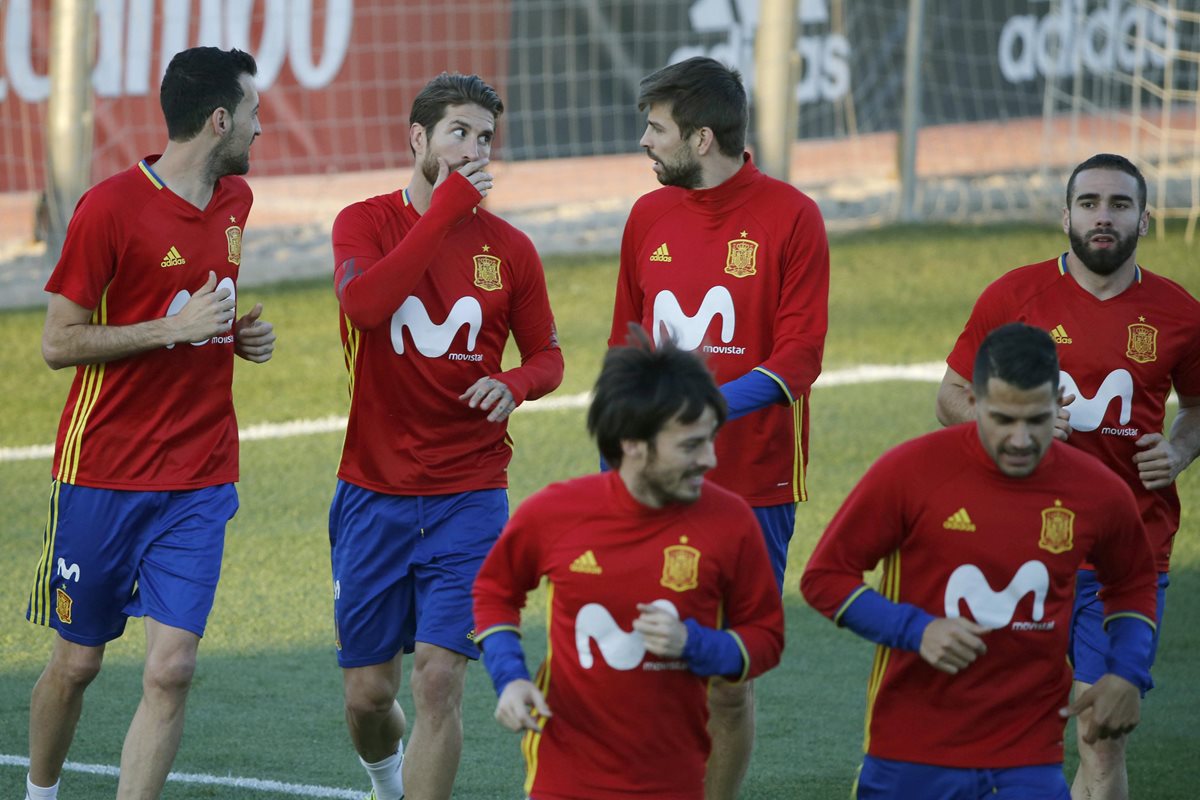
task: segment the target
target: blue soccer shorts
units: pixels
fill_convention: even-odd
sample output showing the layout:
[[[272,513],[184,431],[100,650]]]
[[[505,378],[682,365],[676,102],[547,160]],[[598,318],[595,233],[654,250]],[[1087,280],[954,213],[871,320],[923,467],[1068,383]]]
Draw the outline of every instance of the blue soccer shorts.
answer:
[[[148,616],[163,624],[203,636],[219,579],[226,525],[238,510],[238,496],[233,483],[185,491],[122,491],[53,482],[46,527],[27,614],[30,622],[55,628],[65,640],[94,647],[122,636],[128,617]]]
[[[1103,627],[1104,615],[1103,603],[1099,597],[1100,586],[1094,570],[1079,570],[1076,577],[1076,591],[1071,623],[1070,661],[1074,670],[1074,680],[1094,685],[1107,671],[1105,656],[1109,648],[1108,636]],[[1156,624],[1151,651],[1151,665],[1155,658],[1164,614],[1166,589],[1169,584],[1169,573],[1159,573],[1158,583]]]
[[[762,531],[778,589],[782,593],[788,557],[788,548],[795,529],[796,507],[794,502],[773,506],[753,507],[752,509]]]
[[[1001,800],[1070,800],[1070,792],[1064,777],[1061,764],[1042,765],[996,769],[971,769],[943,767],[877,758],[867,754],[864,759],[852,796],[858,800]]]
[[[346,669],[388,662],[401,652],[412,653],[418,641],[435,645],[476,660],[480,654],[473,640],[474,628],[471,589],[479,569],[508,518],[507,490],[493,489],[446,495],[400,496],[379,493],[339,480],[333,499],[329,523],[338,665]]]

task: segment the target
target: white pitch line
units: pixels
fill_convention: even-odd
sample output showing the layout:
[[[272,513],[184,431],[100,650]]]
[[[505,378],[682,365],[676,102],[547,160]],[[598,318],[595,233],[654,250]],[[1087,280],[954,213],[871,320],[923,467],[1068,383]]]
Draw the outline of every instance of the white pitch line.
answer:
[[[363,791],[249,778],[190,773],[170,772],[167,778],[168,782],[205,785],[213,785],[258,791],[269,791],[298,797],[317,798],[333,798],[337,800],[362,800]],[[119,768],[110,765],[80,763],[67,761],[62,768],[66,771],[113,777],[119,776]],[[29,767],[29,758],[0,754],[0,766]]]
[[[814,384],[816,389],[857,384],[891,381],[940,382],[945,370],[945,362],[928,362],[906,365],[861,365],[822,373]],[[345,416],[332,415],[321,418],[296,420],[279,423],[260,423],[239,430],[240,441],[270,440],[306,435],[344,431],[347,420]],[[523,403],[515,413],[521,414],[586,407],[591,397],[590,391],[567,395],[557,395]],[[54,450],[53,444],[0,448],[0,462],[6,462],[52,458]],[[1176,401],[1173,392],[1169,401]]]

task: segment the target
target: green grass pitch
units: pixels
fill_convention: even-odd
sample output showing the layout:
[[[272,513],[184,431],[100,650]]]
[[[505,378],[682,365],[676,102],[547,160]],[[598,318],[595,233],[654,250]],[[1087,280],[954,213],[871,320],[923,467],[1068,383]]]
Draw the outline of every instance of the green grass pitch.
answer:
[[[229,776],[368,791],[343,726],[339,674],[333,655],[326,516],[341,445],[339,433],[244,443],[242,450],[241,510],[229,528],[223,578],[200,657],[177,772]],[[846,798],[860,757],[865,688],[872,646],[833,626],[803,604],[796,587],[801,569],[825,525],[857,478],[886,447],[933,428],[934,384],[894,382],[823,388],[813,393],[809,503],[800,508],[786,586],[787,646],[782,665],[759,681],[758,744],[743,798]],[[1061,231],[1047,227],[900,227],[833,237],[831,319],[824,367],[929,362],[944,359],[982,286],[1008,268],[1053,256],[1065,247]],[[1180,479],[1184,509],[1154,690],[1143,708],[1143,724],[1130,742],[1130,770],[1135,798],[1193,798],[1200,783],[1200,680],[1200,466]],[[49,652],[51,635],[24,622],[25,599],[44,524],[50,462],[42,459],[0,463],[0,708],[0,797],[21,797],[25,770],[11,760],[27,756],[28,694]],[[280,335],[275,359],[265,367],[238,363],[234,390],[242,426],[346,413],[346,389],[334,298],[327,282],[244,290],[243,302],[262,300]],[[38,354],[42,310],[0,313],[1,449],[51,442],[71,374],[49,372]],[[594,379],[606,342],[616,268],[614,257],[551,259],[547,275],[568,368],[560,395],[586,391]],[[88,693],[71,761],[115,766],[139,692],[143,635],[137,620],[108,649],[105,669]],[[518,447],[511,470],[513,505],[549,481],[594,470],[597,458],[585,435],[582,408],[515,414],[511,428]],[[466,742],[455,798],[521,798],[522,771],[517,740],[491,720],[494,696],[482,667],[471,667],[465,705]],[[1200,294],[1200,257],[1178,237],[1143,242],[1142,263]],[[171,782],[163,797],[286,800],[292,793]],[[63,800],[111,796],[116,786],[112,776],[66,773]],[[536,603],[525,634],[533,662],[542,646],[544,632]]]

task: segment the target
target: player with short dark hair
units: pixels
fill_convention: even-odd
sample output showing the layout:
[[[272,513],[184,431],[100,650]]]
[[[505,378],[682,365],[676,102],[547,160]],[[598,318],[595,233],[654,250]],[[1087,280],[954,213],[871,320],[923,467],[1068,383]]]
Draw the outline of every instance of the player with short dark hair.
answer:
[[[709,745],[705,696],[709,675],[740,683],[777,665],[783,646],[783,615],[761,534],[746,502],[703,478],[715,461],[714,439],[725,415],[724,400],[701,359],[665,341],[655,350],[645,336],[607,352],[588,414],[588,425],[614,470],[550,485],[521,504],[480,571],[474,587],[477,639],[499,697],[495,716],[505,727],[524,734],[522,750],[528,768],[524,791],[534,800],[656,798],[667,800],[701,800]],[[548,581],[549,652],[535,683],[530,680],[519,638],[521,608],[544,576]]]
[[[494,184],[487,167],[502,103],[495,91],[477,76],[442,73],[414,98],[408,137],[417,162],[407,188],[350,205],[337,216],[332,234],[342,339],[350,381],[350,414],[329,522],[338,662],[343,670],[345,708],[351,739],[371,779],[375,800],[397,800],[405,793],[422,800],[450,797],[462,749],[461,701],[468,660],[477,658],[469,593],[477,570],[508,517],[507,470],[513,447],[506,422],[517,405],[551,392],[561,382],[563,367],[541,263],[531,242],[519,230],[478,206]],[[411,683],[417,717],[405,759],[402,743],[406,721],[397,700],[404,653],[414,653]],[[511,333],[520,351],[521,365],[504,370],[500,361]]]
[[[718,464],[710,480],[746,498],[759,520],[780,591],[799,502],[806,500],[810,389],[819,374],[827,325],[829,250],[823,221],[815,202],[789,184],[760,173],[744,148],[748,116],[747,100],[739,72],[709,57],[695,57],[666,67],[642,79],[638,103],[648,120],[641,142],[663,187],[640,198],[630,213],[623,236],[610,346],[623,342],[630,321],[642,325],[658,340],[670,335],[684,349],[703,351],[729,404],[729,422],[717,444]],[[710,694],[713,747],[708,773],[709,800],[733,800],[748,767],[754,742],[753,684],[730,686],[715,680]]]
[[[853,796],[859,798],[903,800],[916,797],[1070,800],[1062,771],[1064,716],[1078,714],[1082,739],[1091,742],[1122,736],[1139,722],[1140,695],[1150,684],[1151,643],[1155,632],[1156,581],[1153,560],[1133,495],[1122,481],[1095,458],[1054,440],[1061,395],[1053,341],[1045,331],[1015,322],[992,331],[979,346],[970,401],[976,420],[918,437],[885,453],[856,485],[818,543],[801,580],[802,595],[821,613],[878,645],[868,687],[866,755]],[[1068,706],[1072,677],[1067,662],[1077,569],[1086,560],[1093,562],[1104,584],[1105,667],[1103,675]],[[878,591],[863,582],[863,574],[883,564]]]
[[[1070,247],[1062,256],[1008,272],[985,289],[947,360],[948,367],[938,392],[936,413],[944,425],[969,419],[968,391],[975,349],[989,330],[1016,319],[1048,330],[1057,345],[1065,396],[1056,431],[1058,438],[1095,456],[1114,470],[1134,493],[1154,552],[1160,583],[1158,614],[1163,615],[1170,556],[1181,515],[1175,479],[1200,453],[1200,304],[1177,284],[1137,264],[1137,244],[1149,228],[1145,180],[1134,164],[1116,154],[1097,154],[1078,165],[1070,177],[1062,222]],[[1105,637],[1096,571],[1087,563],[1079,575],[1071,654],[1079,695],[1104,674]],[[1128,796],[1124,738],[1093,743],[1079,739],[1080,767],[1074,783],[1075,794],[1099,800],[1122,800]],[[1169,435],[1163,436],[1166,402],[1174,386],[1180,405]]]
[[[146,655],[142,698],[124,741],[117,798],[157,797],[166,780],[182,734],[185,703],[219,576],[226,524],[237,510],[238,434],[232,399],[233,356],[264,363],[272,356],[275,336],[259,305],[234,321],[242,235],[253,199],[241,175],[248,171],[250,145],[261,132],[255,62],[247,53],[204,47],[176,53],[163,76],[161,100],[170,137],[165,150],[88,189],[76,206],[58,263],[45,289],[50,294],[41,348],[50,368],[77,368],[59,426],[47,528],[28,609],[29,621],[57,630],[53,653],[31,696],[29,799],[53,800],[80,714],[85,690],[100,671],[106,643],[121,636],[129,616],[145,617]]]

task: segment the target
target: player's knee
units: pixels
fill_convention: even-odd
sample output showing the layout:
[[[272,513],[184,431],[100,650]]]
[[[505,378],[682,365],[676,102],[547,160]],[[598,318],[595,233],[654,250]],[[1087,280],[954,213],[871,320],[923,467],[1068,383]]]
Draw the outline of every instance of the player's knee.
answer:
[[[753,703],[753,684],[749,682],[735,684],[719,680],[713,682],[710,688],[708,698],[710,714],[715,717],[736,717],[747,714]]]
[[[99,652],[89,648],[70,654],[56,654],[51,660],[46,670],[47,676],[56,683],[78,691],[86,688],[99,674],[102,662]]]
[[[194,677],[196,662],[193,655],[180,653],[152,658],[146,662],[143,678],[143,688],[147,691],[153,691],[170,694],[187,693]]]
[[[466,658],[461,658],[462,663],[448,659],[436,659],[414,666],[411,680],[414,702],[420,709],[428,712],[457,713],[461,705],[465,675],[465,666]]]

